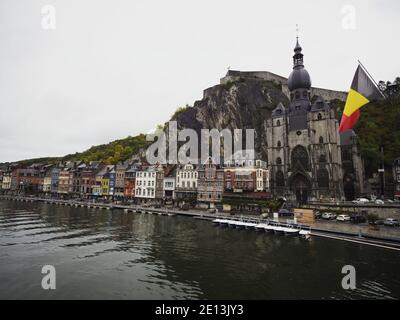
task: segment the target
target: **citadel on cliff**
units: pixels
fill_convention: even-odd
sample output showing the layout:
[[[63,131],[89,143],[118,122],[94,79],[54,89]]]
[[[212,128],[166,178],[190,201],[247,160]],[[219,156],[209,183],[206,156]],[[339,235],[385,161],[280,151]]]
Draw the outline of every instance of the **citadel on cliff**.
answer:
[[[302,49],[297,39],[293,59],[293,70],[287,79],[269,72],[251,72],[229,71],[226,77],[220,80],[222,84],[237,80],[242,77],[262,79],[268,81],[273,81],[281,84],[283,93],[289,97],[289,103],[279,103],[273,111],[266,124],[266,138],[267,160],[270,178],[270,187],[272,194],[302,203],[312,200],[323,199],[352,199],[364,192],[364,175],[363,164],[357,146],[356,137],[353,131],[349,131],[339,134],[338,129],[338,120],[328,100],[337,99],[345,102],[347,93],[311,87],[311,78],[304,66],[304,57]]]

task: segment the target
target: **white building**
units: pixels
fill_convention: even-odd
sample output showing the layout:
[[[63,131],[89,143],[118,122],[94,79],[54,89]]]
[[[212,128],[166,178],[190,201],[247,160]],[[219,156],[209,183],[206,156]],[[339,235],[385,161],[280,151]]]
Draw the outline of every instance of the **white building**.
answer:
[[[187,164],[182,167],[177,169],[176,174],[176,188],[179,189],[188,189],[195,190],[197,189],[198,177],[198,173],[194,165],[190,164]]]
[[[11,172],[6,172],[3,174],[3,178],[1,188],[3,190],[10,190],[11,188],[11,183],[12,177]]]
[[[44,178],[43,183],[43,187],[42,191],[46,193],[50,193],[51,191],[52,180],[51,176],[47,176],[47,174]]]
[[[162,168],[158,168],[154,166],[151,166],[147,168],[136,172],[136,184],[135,197],[141,199],[161,199],[163,196],[163,173]]]

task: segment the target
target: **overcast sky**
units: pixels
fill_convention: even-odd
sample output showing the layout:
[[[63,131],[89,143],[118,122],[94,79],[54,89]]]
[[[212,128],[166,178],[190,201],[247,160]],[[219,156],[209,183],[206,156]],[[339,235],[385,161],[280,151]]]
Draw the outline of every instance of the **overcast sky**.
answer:
[[[203,90],[218,83],[229,67],[236,70],[267,70],[287,77],[291,70],[297,23],[300,27],[300,40],[305,56],[305,65],[311,75],[314,86],[347,91],[359,58],[377,80],[391,80],[400,75],[400,44],[398,37],[400,26],[400,0],[301,1],[169,0],[152,1],[146,0],[0,0],[0,161],[10,161],[43,156],[58,156],[84,150],[91,146],[151,130],[158,124],[167,121],[176,108],[201,99]],[[56,10],[56,29],[44,29],[42,8],[51,4]],[[351,9],[345,5],[355,6],[355,25],[351,17]]]

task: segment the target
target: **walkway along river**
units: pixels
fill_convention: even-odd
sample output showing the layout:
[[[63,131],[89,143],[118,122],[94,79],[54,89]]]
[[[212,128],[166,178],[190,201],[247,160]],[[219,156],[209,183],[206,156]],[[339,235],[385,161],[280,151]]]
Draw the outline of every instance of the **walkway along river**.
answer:
[[[34,298],[121,299],[241,299],[304,298],[308,299],[377,298],[400,298],[400,251],[382,249],[361,244],[314,237],[309,242],[296,237],[275,236],[265,233],[216,227],[209,221],[178,216],[125,212],[121,210],[105,210],[94,208],[53,205],[41,202],[21,202],[0,200],[0,299],[29,299]],[[46,291],[41,288],[41,267],[48,264],[54,265],[57,273],[57,290]],[[356,290],[344,290],[341,286],[342,277],[341,270],[344,265],[353,265],[357,271]]]

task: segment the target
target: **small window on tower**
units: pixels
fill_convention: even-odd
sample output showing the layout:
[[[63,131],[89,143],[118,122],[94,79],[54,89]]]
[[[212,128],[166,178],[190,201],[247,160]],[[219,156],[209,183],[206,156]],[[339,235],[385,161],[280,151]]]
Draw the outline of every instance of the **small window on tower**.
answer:
[[[318,113],[318,117],[317,115],[318,120],[322,120],[322,114],[320,113]]]
[[[324,140],[322,136],[320,136],[319,139],[319,143],[322,144],[324,143]]]
[[[279,126],[280,126],[280,120],[277,120],[276,125]]]
[[[295,93],[295,98],[298,99],[300,98],[300,93],[298,92]]]
[[[276,164],[279,165],[283,164],[282,163],[282,160],[279,156],[276,160]]]
[[[278,141],[277,143],[277,147],[281,147],[281,141]]]

